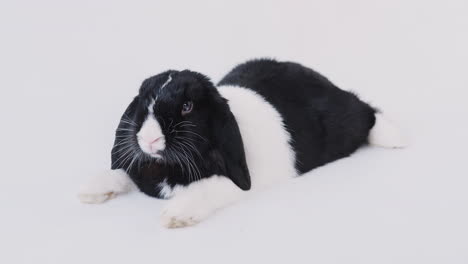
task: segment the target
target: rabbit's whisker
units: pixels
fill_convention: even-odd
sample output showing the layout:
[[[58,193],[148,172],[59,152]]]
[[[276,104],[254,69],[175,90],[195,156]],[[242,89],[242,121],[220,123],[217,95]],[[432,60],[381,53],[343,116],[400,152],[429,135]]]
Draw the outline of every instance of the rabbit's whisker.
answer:
[[[119,167],[124,164],[125,164],[125,160],[127,159],[130,154],[134,152],[134,147],[132,146],[128,147],[130,148],[126,148],[126,151],[122,154],[121,155],[112,165],[112,168],[114,165],[118,165]]]
[[[173,130],[176,132],[183,133],[187,133],[192,134],[199,137],[200,138],[205,141],[207,141],[206,139],[197,133],[192,131],[186,130]]]
[[[118,128],[117,131],[128,131],[135,132],[135,129],[122,128]]]

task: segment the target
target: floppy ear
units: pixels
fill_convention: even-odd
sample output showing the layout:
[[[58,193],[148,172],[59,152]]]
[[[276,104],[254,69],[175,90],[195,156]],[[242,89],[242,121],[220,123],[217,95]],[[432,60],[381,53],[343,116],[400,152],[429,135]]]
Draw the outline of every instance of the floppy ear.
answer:
[[[249,190],[251,187],[251,181],[249,171],[247,166],[242,138],[236,120],[226,104],[226,108],[220,120],[214,121],[217,123],[215,131],[215,136],[217,145],[216,147],[223,161],[226,175],[224,175],[232,180],[237,186],[243,190]]]

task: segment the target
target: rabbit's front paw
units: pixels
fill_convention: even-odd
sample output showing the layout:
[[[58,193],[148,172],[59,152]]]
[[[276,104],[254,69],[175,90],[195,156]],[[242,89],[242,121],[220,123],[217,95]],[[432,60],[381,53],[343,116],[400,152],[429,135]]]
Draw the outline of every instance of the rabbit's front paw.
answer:
[[[79,200],[83,203],[102,203],[108,200],[117,196],[118,194],[125,193],[135,188],[133,184],[126,173],[122,170],[110,170],[102,173],[93,178],[88,182],[80,188],[78,195]]]
[[[110,199],[115,197],[117,195],[116,190],[113,190],[112,185],[107,182],[101,178],[97,178],[89,182],[81,187],[78,193],[78,199],[83,203],[89,203],[93,204],[102,203]]]
[[[82,203],[86,203],[95,204],[102,203],[116,196],[117,195],[113,192],[101,193],[81,192],[77,194],[79,199]]]
[[[162,212],[161,217],[161,221],[163,226],[169,228],[180,228],[194,225],[200,222],[208,216],[210,212],[209,208],[199,203],[195,203],[185,200],[179,200],[178,201],[176,197],[175,200],[168,201],[168,205],[166,207]]]

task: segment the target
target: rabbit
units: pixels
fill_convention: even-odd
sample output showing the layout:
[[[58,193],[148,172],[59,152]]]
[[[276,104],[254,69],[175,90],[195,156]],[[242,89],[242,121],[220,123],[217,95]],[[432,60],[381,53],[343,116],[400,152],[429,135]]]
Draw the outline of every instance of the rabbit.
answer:
[[[136,96],[125,111],[116,130],[115,141],[111,154],[112,158],[111,170],[94,178],[80,190],[79,199],[84,203],[101,203],[118,195],[137,189],[150,196],[169,200],[161,214],[162,226],[173,228],[195,225],[210,216],[213,212],[237,201],[249,194],[303,174],[317,167],[350,155],[361,146],[368,143],[382,147],[397,148],[406,146],[405,139],[399,129],[380,112],[351,93],[338,88],[326,78],[313,70],[294,62],[281,62],[271,59],[253,59],[237,66],[216,85],[205,75],[188,70],[169,70],[144,80]]]

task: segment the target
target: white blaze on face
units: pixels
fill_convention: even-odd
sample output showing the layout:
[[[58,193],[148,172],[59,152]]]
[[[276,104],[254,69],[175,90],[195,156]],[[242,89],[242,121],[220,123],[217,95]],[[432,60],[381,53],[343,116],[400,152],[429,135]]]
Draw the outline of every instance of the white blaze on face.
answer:
[[[149,154],[154,157],[161,157],[158,151],[164,150],[165,146],[165,138],[161,128],[158,122],[153,115],[153,111],[154,101],[149,107],[148,115],[146,119],[143,123],[141,128],[137,134],[138,142],[139,146],[145,153]]]
[[[161,86],[158,94],[156,95],[155,99],[152,104],[153,105],[154,105],[154,101],[157,100],[159,96],[159,93],[163,92],[162,91],[165,87],[166,86],[172,81],[172,77],[170,74],[169,76],[165,83]]]
[[[162,157],[157,151],[163,151],[165,148],[165,138],[160,125],[154,116],[154,106],[158,97],[156,94],[156,98],[152,100],[152,101],[148,107],[148,115],[146,119],[143,123],[141,128],[139,132],[137,133],[138,143],[140,147],[145,153],[149,154],[153,157]],[[160,88],[160,93],[164,87],[167,86],[172,79],[170,74],[166,81]]]
[[[161,86],[160,90],[161,90],[166,86],[172,81],[172,77],[170,74],[169,76],[165,83]]]

